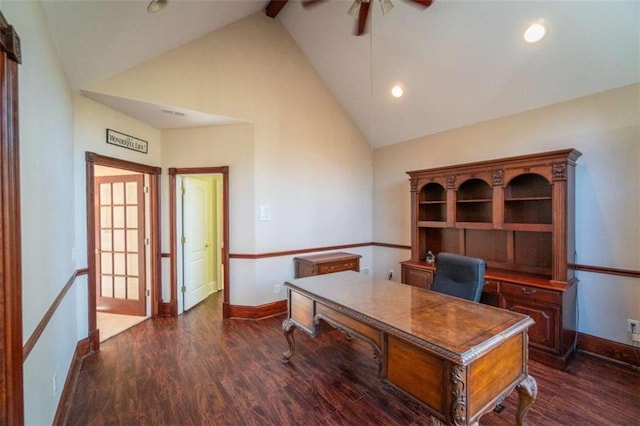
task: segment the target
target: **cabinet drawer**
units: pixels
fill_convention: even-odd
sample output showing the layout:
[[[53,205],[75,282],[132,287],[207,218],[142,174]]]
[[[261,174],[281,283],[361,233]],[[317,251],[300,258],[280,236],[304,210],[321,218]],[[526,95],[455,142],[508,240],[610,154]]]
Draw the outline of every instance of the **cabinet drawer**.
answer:
[[[521,299],[530,300],[558,305],[560,301],[561,296],[559,292],[522,285],[506,283],[500,283],[500,290],[501,294],[507,297],[516,297]]]
[[[498,281],[489,279],[486,279],[483,286],[483,292],[490,293],[498,293]]]
[[[358,265],[359,263],[356,259],[351,261],[346,261],[329,263],[318,265],[318,274],[323,274],[343,271],[350,270],[358,271]]]
[[[480,302],[484,304],[496,307],[500,307],[499,282],[495,280],[485,279],[482,291]]]
[[[430,289],[433,279],[433,271],[424,269],[413,268],[403,264],[401,267],[402,276],[401,279],[403,283],[413,286],[428,289]]]
[[[516,298],[505,298],[505,304],[504,308],[531,317],[536,323],[528,329],[528,335],[530,344],[543,350],[558,354],[560,349],[559,342],[559,308],[554,306],[537,304],[533,299],[527,300],[520,297]]]

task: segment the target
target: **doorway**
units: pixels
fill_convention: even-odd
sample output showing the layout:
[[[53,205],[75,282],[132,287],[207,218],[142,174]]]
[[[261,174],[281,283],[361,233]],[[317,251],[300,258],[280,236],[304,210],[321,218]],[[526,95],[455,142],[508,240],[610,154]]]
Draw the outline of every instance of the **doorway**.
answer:
[[[209,168],[170,168],[170,236],[172,249],[171,254],[171,314],[178,315],[188,310],[215,292],[223,292],[223,317],[229,317],[228,237],[228,167],[213,167]]]
[[[161,296],[159,285],[159,205],[158,200],[160,168],[153,167],[102,156],[87,152],[86,156],[87,174],[87,226],[89,333],[92,348],[98,351],[100,342],[158,313],[158,301]]]

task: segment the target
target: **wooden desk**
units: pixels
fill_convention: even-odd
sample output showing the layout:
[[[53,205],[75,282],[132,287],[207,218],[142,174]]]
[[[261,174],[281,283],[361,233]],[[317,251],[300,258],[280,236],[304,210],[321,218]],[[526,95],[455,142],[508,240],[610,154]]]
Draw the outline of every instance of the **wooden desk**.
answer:
[[[290,280],[284,284],[288,294],[288,317],[283,323],[283,331],[290,349],[283,354],[283,361],[289,361],[295,352],[294,329],[298,328],[314,338],[327,328],[325,322],[371,344],[379,364],[378,376],[425,404],[431,411],[434,424],[453,424],[458,425],[477,424],[482,415],[491,410],[516,388],[519,394],[519,405],[516,417],[517,425],[524,424],[524,416],[535,400],[537,389],[536,381],[528,373],[527,329],[534,323],[528,316],[460,299],[387,280],[377,280],[370,276],[350,271]]]

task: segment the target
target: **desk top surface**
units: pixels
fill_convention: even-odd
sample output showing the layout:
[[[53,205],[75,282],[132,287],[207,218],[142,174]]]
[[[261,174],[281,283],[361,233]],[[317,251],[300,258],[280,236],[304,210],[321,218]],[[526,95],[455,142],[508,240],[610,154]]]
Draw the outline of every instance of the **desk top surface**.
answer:
[[[428,347],[461,359],[464,363],[479,356],[507,338],[521,332],[534,323],[529,317],[518,313],[472,302],[393,281],[378,279],[353,271],[344,271],[335,273],[289,280],[285,286],[362,320],[374,326],[423,343]]]

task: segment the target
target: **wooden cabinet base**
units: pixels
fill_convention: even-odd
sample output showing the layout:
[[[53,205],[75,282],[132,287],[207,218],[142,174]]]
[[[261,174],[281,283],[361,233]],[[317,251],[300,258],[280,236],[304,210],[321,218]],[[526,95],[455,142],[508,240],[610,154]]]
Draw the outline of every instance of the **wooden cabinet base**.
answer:
[[[530,359],[536,361],[553,368],[560,370],[566,370],[570,363],[573,359],[575,355],[575,349],[572,349],[561,355],[552,354],[536,348],[530,347],[529,350],[529,355]]]

